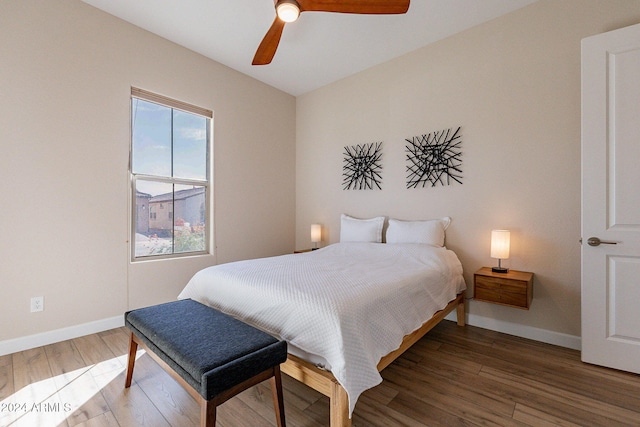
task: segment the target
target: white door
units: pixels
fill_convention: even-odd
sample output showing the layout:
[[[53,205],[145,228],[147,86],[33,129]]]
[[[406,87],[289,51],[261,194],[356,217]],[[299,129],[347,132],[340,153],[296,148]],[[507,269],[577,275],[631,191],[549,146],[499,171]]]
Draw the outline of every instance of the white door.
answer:
[[[582,293],[582,361],[640,374],[640,24],[582,40]]]

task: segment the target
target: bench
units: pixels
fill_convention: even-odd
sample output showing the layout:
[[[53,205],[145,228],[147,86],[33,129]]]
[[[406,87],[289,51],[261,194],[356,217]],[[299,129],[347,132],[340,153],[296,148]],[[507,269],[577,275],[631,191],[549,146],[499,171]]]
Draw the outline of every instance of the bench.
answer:
[[[201,404],[201,427],[214,427],[216,420],[216,407],[243,391],[268,379],[271,383],[277,426],[285,427],[285,421],[280,366],[287,358],[287,344],[249,325],[194,300],[187,299],[129,311],[125,313],[125,324],[131,332],[125,387],[130,387],[132,379],[137,350],[139,345],[175,379]]]

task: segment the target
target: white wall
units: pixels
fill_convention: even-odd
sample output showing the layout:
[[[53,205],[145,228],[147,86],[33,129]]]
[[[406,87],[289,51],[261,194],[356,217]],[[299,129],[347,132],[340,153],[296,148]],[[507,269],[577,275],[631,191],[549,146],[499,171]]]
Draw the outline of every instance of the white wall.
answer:
[[[459,254],[470,289],[475,269],[496,264],[489,256],[490,230],[503,227],[512,231],[511,258],[502,263],[512,269],[535,272],[533,304],[530,311],[471,301],[468,308],[472,319],[485,319],[484,324],[520,325],[529,331],[542,330],[573,337],[580,336],[580,39],[640,21],[640,0],[542,0],[527,7],[437,43],[302,96],[297,99],[296,209],[296,248],[309,247],[309,224],[324,224],[324,244],[339,241],[339,215],[343,212],[362,217],[383,215],[404,219],[428,219],[447,215],[454,218],[447,235],[447,246]],[[405,189],[405,138],[461,125],[463,183],[429,188]],[[342,191],[342,165],[344,146],[383,141],[383,171],[382,190]]]
[[[295,200],[295,98],[138,28],[76,0],[3,0],[0,4],[0,179],[2,191],[0,214],[0,355],[6,342],[37,334],[120,317],[127,309],[174,299],[194,271],[212,263],[291,252],[294,242]],[[131,85],[214,110],[215,255],[135,264],[129,263],[129,193],[128,168],[130,96]],[[45,311],[31,314],[29,310],[30,297],[40,295],[45,297]]]

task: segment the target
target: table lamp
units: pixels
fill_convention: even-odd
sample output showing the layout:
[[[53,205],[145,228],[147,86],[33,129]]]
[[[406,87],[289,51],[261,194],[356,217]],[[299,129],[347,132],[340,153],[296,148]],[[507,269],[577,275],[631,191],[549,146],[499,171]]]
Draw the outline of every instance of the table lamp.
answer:
[[[501,259],[509,259],[510,243],[510,230],[492,230],[491,235],[491,252],[490,257],[498,259],[498,267],[492,267],[492,271],[498,273],[506,273],[510,270],[501,266]]]
[[[311,227],[311,242],[313,243],[313,247],[312,250],[314,250],[318,249],[318,244],[321,240],[322,229],[321,224],[312,224]]]

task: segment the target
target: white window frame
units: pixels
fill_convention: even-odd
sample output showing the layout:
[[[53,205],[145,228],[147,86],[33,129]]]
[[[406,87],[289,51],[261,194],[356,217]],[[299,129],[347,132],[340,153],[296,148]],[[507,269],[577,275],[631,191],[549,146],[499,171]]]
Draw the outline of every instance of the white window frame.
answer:
[[[137,262],[162,259],[170,259],[210,254],[213,246],[211,233],[213,216],[211,198],[212,188],[212,166],[211,162],[213,145],[213,111],[137,88],[131,87],[130,112],[129,116],[130,124],[129,165],[131,200],[130,221],[131,225],[130,234],[130,244],[131,262]],[[133,172],[133,125],[131,121],[133,105],[133,100],[137,99],[161,105],[170,108],[205,117],[210,120],[207,130],[206,171],[206,180],[156,176]],[[205,188],[205,249],[198,251],[182,252],[178,253],[136,256],[136,217],[137,213],[136,184],[137,179],[148,181],[152,181],[176,185],[190,185],[201,186]]]

